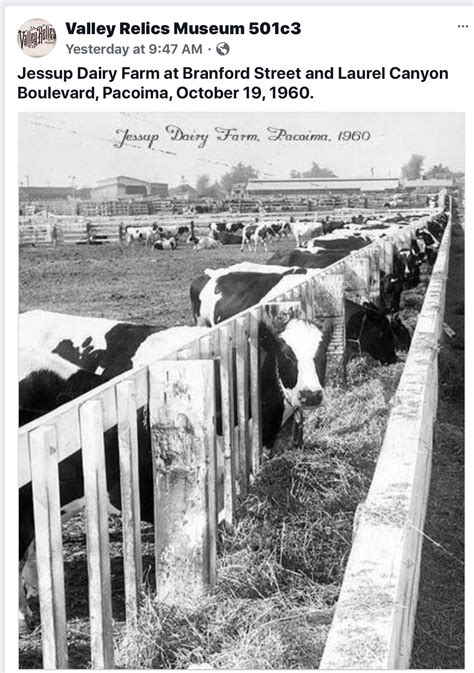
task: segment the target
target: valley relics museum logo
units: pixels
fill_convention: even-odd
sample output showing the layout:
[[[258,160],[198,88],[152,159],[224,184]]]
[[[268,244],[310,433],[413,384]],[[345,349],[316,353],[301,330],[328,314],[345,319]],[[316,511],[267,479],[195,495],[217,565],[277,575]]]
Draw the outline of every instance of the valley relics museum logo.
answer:
[[[50,53],[56,44],[56,32],[53,26],[47,20],[37,18],[26,21],[19,29],[17,38],[19,46],[24,53],[32,57],[43,57]]]

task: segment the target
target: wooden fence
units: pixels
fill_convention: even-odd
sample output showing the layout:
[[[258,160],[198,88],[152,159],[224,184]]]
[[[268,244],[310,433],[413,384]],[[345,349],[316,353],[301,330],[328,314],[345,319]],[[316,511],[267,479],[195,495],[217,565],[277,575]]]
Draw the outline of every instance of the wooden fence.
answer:
[[[162,226],[189,226],[192,219],[195,226],[195,232],[199,236],[208,234],[209,224],[221,221],[234,222],[241,220],[252,222],[257,215],[260,222],[282,220],[288,220],[289,214],[275,212],[269,213],[244,215],[232,213],[193,216],[151,215],[146,215],[131,216],[127,215],[111,217],[101,216],[82,217],[76,216],[69,216],[45,217],[41,216],[21,217],[19,224],[19,245],[54,245],[114,243],[125,243],[124,231],[127,226],[142,227],[156,223]],[[368,216],[388,213],[371,209],[359,209],[350,211],[349,216],[361,213]],[[425,209],[413,209],[402,211],[408,215],[415,215],[432,214],[433,211]],[[315,213],[308,211],[299,213],[296,217],[310,220],[314,219]],[[347,216],[347,211],[331,211],[335,218]]]
[[[424,524],[430,480],[433,428],[437,407],[437,358],[443,318],[451,232],[450,222],[444,235],[391,412],[382,448],[367,499],[358,512],[358,522],[334,618],[320,666],[324,669],[378,669],[409,668],[416,610]]]
[[[286,293],[269,297],[268,303],[254,307],[216,326],[202,337],[144,367],[125,373],[22,428],[19,437],[19,488],[33,489],[40,605],[43,637],[43,667],[48,668],[67,668],[67,656],[64,579],[59,498],[58,463],[81,450],[85,484],[92,668],[113,668],[112,618],[104,451],[110,450],[106,433],[117,428],[122,500],[126,621],[129,626],[136,622],[141,590],[141,558],[138,467],[140,449],[139,433],[149,432],[153,461],[155,528],[156,591],[162,601],[196,598],[215,583],[217,520],[233,523],[237,493],[245,494],[251,474],[259,470],[261,459],[261,420],[260,415],[258,325],[263,320],[272,323],[297,315],[311,319],[332,319],[334,328],[328,354],[329,366],[341,370],[345,346],[344,289],[357,301],[374,295],[381,258],[388,267],[385,244],[376,242],[326,269],[309,274],[289,276]],[[393,247],[404,245],[411,231],[394,230],[391,237]]]

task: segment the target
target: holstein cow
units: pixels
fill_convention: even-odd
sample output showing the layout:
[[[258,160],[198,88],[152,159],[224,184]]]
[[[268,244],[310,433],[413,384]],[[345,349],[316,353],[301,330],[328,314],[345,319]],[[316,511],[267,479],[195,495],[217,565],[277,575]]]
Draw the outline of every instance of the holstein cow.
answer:
[[[401,248],[394,256],[394,275],[402,281],[404,289],[414,288],[419,284],[420,278],[420,271],[419,264],[414,253],[410,248]]]
[[[173,237],[177,240],[182,236],[190,232],[190,228],[186,225],[177,225],[173,226],[158,226],[158,233],[160,237],[165,239],[169,239]]]
[[[213,222],[208,225],[210,231],[216,234],[227,232],[228,233],[235,233],[243,229],[245,225],[242,221],[232,222],[220,221],[222,222]]]
[[[191,301],[194,318],[198,325],[205,326],[212,326],[258,303],[271,294],[284,293],[296,285],[300,280],[300,274],[307,274],[305,269],[291,269],[244,262],[227,268],[213,269],[206,269],[203,274],[192,282],[190,290]]]
[[[101,376],[85,370],[54,353],[22,346],[19,351],[19,425],[21,426],[39,417],[65,403],[81,395],[104,382]]]
[[[292,217],[289,224],[292,233],[295,238],[296,243],[296,247],[299,247],[302,239],[324,234],[324,223],[313,220],[301,219],[294,222]]]
[[[193,249],[196,250],[215,249],[221,244],[219,240],[215,238],[212,233],[208,236],[198,238],[195,244]]]
[[[416,240],[421,254],[420,255],[421,259],[425,259],[432,266],[436,260],[436,259],[440,244],[439,240],[426,228],[420,228],[415,231]]]
[[[129,246],[133,245],[136,242],[145,242],[146,245],[148,242],[154,240],[158,235],[158,226],[155,224],[150,226],[130,226],[126,227],[126,244]]]
[[[282,220],[278,220],[272,223],[266,222],[266,226],[271,229],[276,239],[280,240],[283,236],[288,237],[291,232],[290,223]]]
[[[250,251],[252,240],[254,243],[254,250],[256,253],[258,244],[261,243],[267,252],[267,246],[266,244],[268,239],[275,237],[275,232],[272,227],[262,223],[258,223],[256,224],[248,224],[243,228],[242,235],[242,242],[240,250],[242,252],[247,244]]]
[[[408,330],[400,318],[394,319],[386,314],[399,310],[400,298],[404,285],[397,275],[390,275],[381,279],[381,309],[376,308],[373,304],[362,307],[358,305],[360,325],[364,332],[362,340],[364,350],[380,362],[384,364],[393,362],[394,353],[393,344],[403,344],[402,351],[410,338]],[[293,269],[299,267],[309,269],[322,269],[344,258],[348,254],[348,250],[317,250],[316,254],[305,250],[296,249],[288,253],[275,254],[268,260],[269,264],[281,263],[284,267],[289,266]],[[350,326],[346,323],[346,333],[350,334],[348,328],[356,324],[358,320],[353,320]],[[368,317],[362,322],[363,313],[368,313]],[[346,319],[347,321],[348,304],[346,299]],[[381,349],[377,343],[377,338],[381,340]],[[378,338],[374,337],[378,331]],[[392,332],[392,338],[388,335]]]
[[[19,322],[20,351],[20,368],[19,403],[21,423],[29,422],[126,371],[149,363],[206,333],[207,329],[188,326],[165,329],[158,326],[140,325],[110,320],[52,313],[38,310],[21,314]],[[81,456],[78,452],[59,463],[59,473],[61,512],[63,519],[71,517],[83,508],[83,481]],[[144,521],[153,522],[153,483],[149,433],[146,409],[137,411],[141,516]],[[106,480],[111,509],[120,510],[119,461],[117,439],[117,427],[105,432]],[[31,483],[21,488],[19,494],[19,549],[20,571],[25,563],[28,550],[34,538],[34,530]],[[20,604],[28,616],[24,594],[20,590]],[[25,576],[31,576],[31,569],[27,566],[24,570]],[[24,613],[20,618],[24,621]]]
[[[194,317],[198,325],[214,325],[262,301],[271,301],[273,297],[284,293],[301,282],[301,276],[318,276],[318,269],[269,265],[248,264],[243,263],[227,268],[215,270],[206,269],[204,274],[192,282],[191,289],[191,300]],[[358,339],[369,354],[383,364],[395,362],[394,337],[390,322],[383,311],[371,306],[366,307],[355,304],[346,302],[346,312],[352,319],[350,327],[354,326],[354,338]],[[316,259],[311,253],[305,253],[309,259]],[[350,303],[355,308],[350,310]]]
[[[21,397],[19,407],[37,405],[35,392],[31,393],[31,386],[37,385],[41,390],[55,379],[43,365],[57,369],[62,377],[77,367],[84,367],[84,375],[89,375],[88,383],[77,390],[79,394],[125,371],[148,363],[207,332],[207,328],[183,327],[158,331],[160,327],[146,326],[39,311],[33,311],[20,315],[20,331],[21,351],[25,358],[21,371],[25,378],[31,377],[28,398]],[[321,402],[325,370],[326,349],[331,329],[330,323],[326,323],[321,330],[316,324],[301,320],[292,320],[277,336],[263,323],[258,330],[262,364],[261,375],[262,435],[264,446],[271,451],[280,427],[292,410],[303,405],[315,406]],[[141,519],[153,523],[153,473],[147,410],[139,409],[137,414]],[[81,454],[77,452],[59,464],[61,514],[65,520],[81,510],[84,504],[84,496]],[[119,457],[117,443],[117,427],[105,432],[106,481],[111,510],[120,510]],[[20,561],[24,561],[28,550],[34,539],[34,528],[31,483],[20,489]],[[61,397],[50,391],[48,405],[35,409],[38,416],[61,403]],[[45,356],[41,369],[36,369],[39,360],[29,357],[30,349],[40,347]],[[27,389],[21,386],[23,394]]]
[[[317,406],[322,400],[322,389],[324,381],[327,348],[332,330],[332,321],[327,321],[322,325],[302,319],[291,319],[277,337],[271,338],[266,327],[260,327],[260,347],[264,355],[261,384],[262,410],[262,436],[264,447],[271,452],[278,430],[291,414],[302,406]],[[254,305],[265,298],[295,286],[301,278],[300,273],[311,275],[305,270],[283,269],[248,263],[241,263],[227,269],[206,270],[204,275],[196,279],[191,286],[191,301],[194,316],[199,325],[214,325]],[[269,378],[269,373],[273,372],[273,384]],[[275,382],[275,370],[278,377]]]
[[[173,236],[168,239],[160,239],[155,241],[153,245],[153,249],[158,250],[177,250],[177,239]]]

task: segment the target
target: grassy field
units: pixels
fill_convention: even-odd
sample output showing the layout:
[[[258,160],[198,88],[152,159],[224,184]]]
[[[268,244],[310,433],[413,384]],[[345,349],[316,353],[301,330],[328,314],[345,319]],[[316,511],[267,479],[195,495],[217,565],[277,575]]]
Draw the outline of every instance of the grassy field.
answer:
[[[153,532],[144,525],[142,535],[147,588],[140,623],[135,634],[123,632],[124,604],[120,518],[110,517],[111,553],[117,668],[180,668],[206,663],[218,668],[288,669],[318,667],[351,544],[354,511],[368,490],[386,426],[391,401],[403,368],[403,356],[397,364],[381,368],[366,358],[356,358],[349,363],[347,387],[327,386],[325,406],[305,414],[305,441],[302,449],[285,451],[266,463],[244,501],[240,501],[236,525],[232,533],[223,534],[219,542],[217,590],[199,605],[167,608],[153,601]],[[240,253],[237,245],[199,253],[184,247],[174,252],[153,252],[142,247],[128,249],[117,246],[81,246],[52,249],[22,249],[20,255],[20,310],[40,308],[56,311],[163,325],[191,324],[189,285],[208,265],[215,268],[246,260],[265,262],[271,253]],[[80,516],[69,523],[64,535],[70,665],[75,668],[90,668],[84,519]],[[20,642],[20,661],[22,668],[41,668],[40,626]],[[413,327],[428,278],[424,273],[422,286],[404,294],[404,315]],[[277,248],[292,248],[290,241],[281,241]]]

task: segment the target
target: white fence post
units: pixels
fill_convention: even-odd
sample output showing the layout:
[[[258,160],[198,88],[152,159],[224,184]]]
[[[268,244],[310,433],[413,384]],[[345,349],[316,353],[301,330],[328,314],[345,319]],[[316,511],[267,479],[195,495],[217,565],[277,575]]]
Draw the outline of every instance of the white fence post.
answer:
[[[117,418],[120,465],[123,542],[126,621],[129,628],[136,627],[139,603],[142,587],[142,566],[139,475],[136,396],[135,385],[134,381],[123,381],[116,386],[117,401]]]
[[[29,435],[35,529],[39,533],[35,537],[42,634],[43,669],[68,669],[68,662],[66,632],[66,618],[63,557],[61,531],[60,501],[58,471],[56,431],[53,426],[44,426],[32,431]]]
[[[91,640],[91,660],[92,668],[107,669],[114,667],[113,645],[113,633],[108,522],[108,504],[101,402],[92,400],[84,403],[80,409],[80,417],[82,452],[86,506],[87,554],[89,586],[89,601]]]
[[[158,599],[169,604],[176,604],[199,600],[207,587],[215,584],[215,568],[210,561],[210,545],[215,543],[215,535],[210,533],[209,528],[214,516],[209,516],[209,500],[215,496],[209,492],[215,481],[215,412],[214,361],[189,360],[185,361],[158,361],[150,366],[150,420],[155,486],[155,546],[157,595]]]

